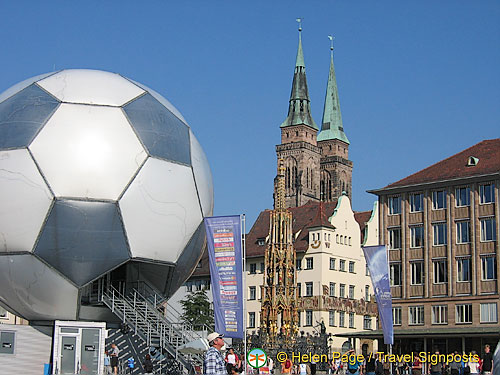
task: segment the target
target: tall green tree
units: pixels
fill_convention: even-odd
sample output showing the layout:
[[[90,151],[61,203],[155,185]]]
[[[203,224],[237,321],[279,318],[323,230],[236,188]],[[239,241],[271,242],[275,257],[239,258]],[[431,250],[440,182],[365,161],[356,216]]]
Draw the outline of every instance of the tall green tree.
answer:
[[[193,325],[195,329],[203,330],[203,324],[214,330],[214,313],[205,290],[200,291],[192,292],[188,294],[186,299],[181,302],[183,309],[183,313],[181,317],[185,323],[187,322]]]

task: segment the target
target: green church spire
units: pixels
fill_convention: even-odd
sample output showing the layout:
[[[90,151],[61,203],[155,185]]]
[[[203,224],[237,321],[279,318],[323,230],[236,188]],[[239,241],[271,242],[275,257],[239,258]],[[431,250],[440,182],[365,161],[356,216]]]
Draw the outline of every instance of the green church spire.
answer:
[[[301,37],[301,33],[302,29],[300,25],[300,19],[296,19],[299,23],[299,42],[292,86],[291,94],[289,102],[289,106],[288,115],[284,122],[279,127],[286,127],[296,125],[306,125],[316,130],[320,130],[315,123],[311,115],[310,102],[307,85],[307,83]]]
[[[338,139],[348,144],[350,143],[344,132],[341,113],[340,106],[333,59],[333,36],[328,36],[332,42],[330,49],[331,51],[331,57],[329,75],[325,99],[323,115],[322,126],[320,133],[318,134],[317,141]]]

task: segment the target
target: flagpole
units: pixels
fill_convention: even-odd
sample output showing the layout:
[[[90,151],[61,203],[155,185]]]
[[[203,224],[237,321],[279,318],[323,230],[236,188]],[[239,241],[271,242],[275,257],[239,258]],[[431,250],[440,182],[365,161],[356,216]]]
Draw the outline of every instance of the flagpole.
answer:
[[[246,362],[247,348],[247,315],[246,304],[247,300],[246,281],[246,219],[245,214],[241,214],[240,218],[243,230],[242,231],[241,244],[242,242],[243,260],[242,264],[243,270],[242,269],[243,291],[243,331],[244,351],[243,356],[245,365],[244,370],[246,374],[247,366]]]

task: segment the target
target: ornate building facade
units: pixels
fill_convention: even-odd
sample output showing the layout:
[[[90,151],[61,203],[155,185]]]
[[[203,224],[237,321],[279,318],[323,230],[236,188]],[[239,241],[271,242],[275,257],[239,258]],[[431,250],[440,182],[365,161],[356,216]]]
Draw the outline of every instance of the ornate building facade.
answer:
[[[302,44],[301,31],[299,27],[299,42],[288,110],[288,114],[284,122],[280,125],[281,133],[281,143],[276,146],[277,157],[284,160],[285,168],[286,207],[298,207],[305,204],[309,201],[323,201],[330,202],[336,200],[345,192],[348,197],[352,199],[352,171],[353,163],[348,159],[349,141],[344,131],[341,113],[333,59],[333,45],[331,49],[331,57],[328,81],[325,98],[321,131],[312,117]]]

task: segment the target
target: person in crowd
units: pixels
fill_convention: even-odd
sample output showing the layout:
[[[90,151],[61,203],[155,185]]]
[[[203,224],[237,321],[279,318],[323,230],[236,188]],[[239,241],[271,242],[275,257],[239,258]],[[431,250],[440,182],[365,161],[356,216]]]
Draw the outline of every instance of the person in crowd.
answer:
[[[465,372],[467,375],[467,372],[470,374],[471,375],[476,375],[480,373],[480,363],[478,362],[476,362],[473,360],[471,358],[467,364]],[[473,351],[470,353],[472,357],[473,356],[477,355],[477,351]],[[468,371],[467,370],[467,366],[468,367]]]
[[[226,363],[231,364],[238,370],[241,368],[241,361],[236,353],[235,353],[233,348],[229,348],[225,358]]]
[[[111,349],[109,353],[110,357],[110,362],[112,369],[114,375],[117,375],[118,373],[119,353],[119,349],[115,343],[112,343],[111,345]]]
[[[414,361],[412,364],[412,375],[422,375],[422,363],[420,358],[418,355],[418,353],[415,353],[414,356]]]
[[[152,374],[153,372],[153,365],[150,354],[146,354],[145,359],[143,363],[143,367],[146,374]]]
[[[461,363],[460,361],[456,361],[455,358],[456,357],[458,358],[459,356],[458,351],[455,351],[453,355],[454,355],[454,357],[453,361],[449,362],[448,366],[449,366],[451,375],[460,375]]]
[[[429,361],[428,370],[428,371],[430,374],[431,375],[442,375],[444,368],[444,367],[443,363],[439,361],[433,362]],[[436,349],[435,353],[437,356],[438,359],[439,357],[439,350]]]
[[[269,369],[270,374],[274,374],[274,362],[272,358],[270,357],[268,357],[267,360],[267,365]]]
[[[490,345],[485,345],[484,349],[484,353],[482,358],[482,362],[481,371],[483,375],[491,375],[491,374],[493,370],[493,354],[492,356]]]
[[[104,374],[107,375],[112,374],[112,370],[110,360],[110,358],[107,350],[104,351],[104,356],[103,360],[104,364]]]
[[[288,358],[286,360],[282,362],[281,369],[281,373],[284,374],[290,374],[292,371],[293,365],[292,361]]]
[[[376,361],[374,357],[375,356],[368,356],[365,360],[364,364],[363,365],[362,372],[367,375],[376,375]]]
[[[207,338],[210,347],[207,351],[205,355],[203,366],[203,375],[227,375],[226,363],[221,353],[221,349],[224,345],[223,335],[216,332],[209,334]]]
[[[352,349],[348,352],[348,356],[347,371],[347,375],[359,375],[360,373],[360,362],[359,362],[354,349]]]

